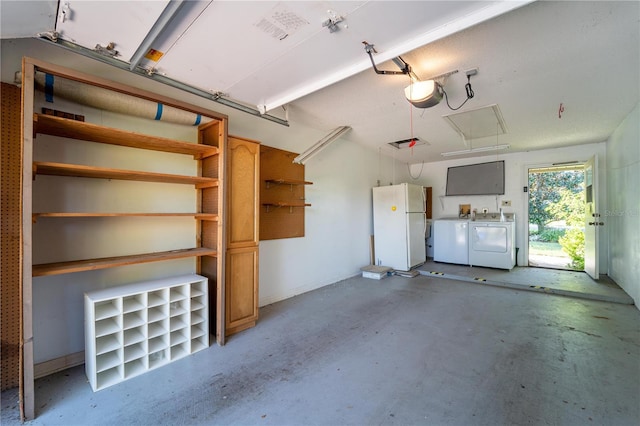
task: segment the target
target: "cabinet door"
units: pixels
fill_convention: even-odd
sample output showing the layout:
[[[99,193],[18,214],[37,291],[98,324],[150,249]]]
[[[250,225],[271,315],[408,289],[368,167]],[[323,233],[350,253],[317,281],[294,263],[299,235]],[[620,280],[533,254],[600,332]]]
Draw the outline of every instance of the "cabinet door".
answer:
[[[254,246],[258,244],[259,216],[259,143],[245,139],[229,136],[228,141],[228,186],[227,247],[232,248]]]
[[[230,335],[255,325],[258,315],[258,246],[233,249],[227,251],[226,261],[227,265],[226,270],[226,334]]]

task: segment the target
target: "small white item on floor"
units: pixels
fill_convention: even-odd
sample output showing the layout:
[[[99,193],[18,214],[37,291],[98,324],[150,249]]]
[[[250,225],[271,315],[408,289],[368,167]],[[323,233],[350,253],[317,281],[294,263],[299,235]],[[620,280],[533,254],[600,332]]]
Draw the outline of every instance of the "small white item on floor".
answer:
[[[421,274],[416,270],[402,271],[395,270],[393,274],[405,277],[413,278]]]
[[[362,276],[365,278],[375,279],[379,280],[384,278],[390,274],[394,270],[390,267],[374,265],[368,265],[361,267],[362,272]]]

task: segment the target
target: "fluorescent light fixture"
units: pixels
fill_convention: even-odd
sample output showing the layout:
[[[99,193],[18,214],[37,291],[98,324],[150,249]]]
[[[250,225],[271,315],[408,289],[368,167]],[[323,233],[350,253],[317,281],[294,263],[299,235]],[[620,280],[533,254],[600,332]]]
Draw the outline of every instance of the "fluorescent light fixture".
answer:
[[[501,145],[497,145],[481,147],[457,151],[444,152],[440,154],[445,157],[462,155],[483,152],[495,151],[500,150],[509,149],[511,145],[505,144]]]
[[[332,142],[338,138],[347,131],[352,128],[349,126],[342,126],[335,129],[330,133],[311,147],[301,154],[294,158],[293,163],[301,164],[305,164],[309,159],[317,154],[321,151]]]
[[[437,105],[442,100],[443,94],[442,86],[434,80],[428,80],[424,81],[415,81],[405,88],[405,96],[410,103],[419,108],[426,108]]]

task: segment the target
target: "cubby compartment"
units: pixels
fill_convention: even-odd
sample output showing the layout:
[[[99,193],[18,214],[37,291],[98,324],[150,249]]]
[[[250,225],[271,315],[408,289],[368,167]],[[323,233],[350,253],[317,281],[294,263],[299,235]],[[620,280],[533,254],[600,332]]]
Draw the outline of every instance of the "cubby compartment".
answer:
[[[95,389],[93,390],[99,390],[112,385],[118,383],[123,380],[122,376],[121,371],[122,366],[119,366],[100,372],[96,374]]]
[[[148,368],[151,369],[161,366],[167,363],[169,360],[167,353],[167,348],[162,350],[158,351],[148,354]]]
[[[189,297],[188,288],[187,286],[177,286],[175,287],[174,287],[169,290],[170,296],[170,302],[174,302],[179,301],[185,299]]]
[[[188,330],[186,329],[180,329],[175,331],[171,332],[170,336],[171,346],[174,346],[185,342],[188,341]]]
[[[148,353],[151,354],[162,350],[167,348],[169,346],[168,342],[167,337],[166,335],[162,335],[151,339],[148,342]]]
[[[199,296],[197,297],[192,297],[190,307],[191,311],[194,311],[199,310],[204,308],[205,306],[206,301],[205,301],[203,296]]]
[[[124,363],[132,361],[136,359],[143,358],[146,354],[145,346],[143,342],[138,343],[127,346],[124,347]]]
[[[120,333],[114,333],[110,334],[96,338],[95,349],[96,347],[96,355],[98,355],[115,350],[122,346],[120,337]]]
[[[136,311],[134,312],[130,312],[123,315],[123,327],[125,330],[131,328],[138,327],[146,323],[146,319],[143,311]]]
[[[85,294],[85,369],[93,390],[97,391],[208,347],[209,338],[207,279],[197,274],[176,277],[103,289]]]
[[[120,304],[120,299],[115,299],[113,300],[108,300],[100,303],[96,303],[95,308],[95,316],[96,320],[100,320],[108,318],[117,316],[121,311]]]
[[[189,318],[188,314],[183,314],[183,315],[172,317],[170,319],[170,331],[173,332],[188,327],[189,322]]]
[[[192,339],[197,338],[204,335],[207,331],[204,328],[202,323],[198,323],[200,324],[192,325],[191,328],[191,335]]]
[[[137,343],[142,342],[146,339],[144,327],[140,326],[138,327],[132,328],[125,330],[123,334],[124,336],[124,345],[131,345]]]
[[[189,349],[188,342],[183,342],[183,343],[176,345],[172,345],[170,349],[170,352],[171,360],[175,360],[183,357],[189,354]]]
[[[112,334],[117,332],[121,330],[122,326],[121,327],[121,322],[119,317],[109,317],[111,318],[106,318],[95,322],[95,336],[99,337]]]
[[[175,301],[174,301],[169,304],[169,315],[172,317],[184,314],[188,312],[189,310],[189,302],[187,298]]]
[[[152,307],[148,309],[147,317],[147,321],[150,323],[162,320],[168,316],[166,308],[166,304],[162,306],[158,306]]]
[[[146,298],[144,294],[137,294],[139,295],[134,295],[123,298],[123,311],[125,314],[130,312],[142,310],[146,307]]]
[[[151,339],[168,333],[167,320],[162,320],[148,324],[148,330],[147,335],[149,339]]]
[[[190,321],[191,324],[196,324],[201,323],[205,321],[207,321],[206,314],[205,310],[201,309],[196,311],[191,312],[191,316]]]
[[[101,354],[96,357],[96,371],[99,373],[108,370],[117,366],[121,365],[122,361],[119,350],[112,351]]]
[[[149,307],[152,307],[162,305],[166,305],[168,298],[168,289],[162,289],[155,291],[149,292],[147,296],[148,300],[147,303]]]
[[[207,292],[205,287],[207,283],[198,282],[196,282],[191,284],[191,298],[195,297],[205,295]]]
[[[204,349],[209,346],[209,338],[208,334],[206,334],[202,336],[191,340],[191,351],[192,353]]]
[[[148,369],[143,359],[136,359],[129,362],[124,363],[124,378],[126,379],[140,374],[144,372]]]

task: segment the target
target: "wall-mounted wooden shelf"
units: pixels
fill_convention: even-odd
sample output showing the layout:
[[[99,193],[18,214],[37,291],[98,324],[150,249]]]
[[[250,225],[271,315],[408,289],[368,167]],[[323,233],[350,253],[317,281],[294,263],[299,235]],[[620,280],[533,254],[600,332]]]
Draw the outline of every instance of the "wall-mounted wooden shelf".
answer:
[[[132,132],[54,116],[41,114],[34,114],[34,133],[44,134],[69,138],[86,141],[131,147],[136,148],[181,154],[192,155],[197,159],[203,158],[218,154],[218,148],[213,146],[179,141]]]
[[[304,203],[282,202],[274,202],[272,203],[263,203],[262,205],[267,207],[267,212],[269,212],[270,208],[270,207],[274,207],[278,208],[283,207],[289,207],[291,213],[293,212],[293,208],[296,207],[309,207],[312,205],[308,203]]]
[[[305,179],[305,170],[304,165],[292,162],[299,154],[262,145],[260,154],[261,160],[260,178],[261,182],[260,202],[263,213],[260,217],[260,240],[304,237],[305,231],[305,223],[304,219],[306,208],[312,205],[306,203],[306,186],[313,183]]]
[[[150,172],[117,169],[49,162],[33,162],[33,174],[46,175],[78,177],[140,181],[182,184],[207,185],[217,185],[218,179],[212,178],[169,174]]]
[[[33,277],[42,276],[55,275],[76,272],[109,268],[113,267],[168,260],[193,257],[210,256],[214,257],[217,256],[217,250],[208,248],[193,248],[161,252],[104,258],[80,260],[63,262],[33,265],[32,270]]]
[[[267,189],[269,188],[271,184],[282,185],[288,185],[292,186],[297,185],[311,185],[314,183],[308,181],[300,180],[278,179],[267,179],[266,181],[265,179]]]

